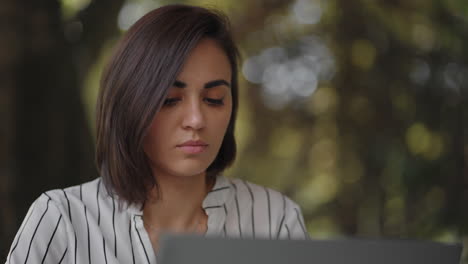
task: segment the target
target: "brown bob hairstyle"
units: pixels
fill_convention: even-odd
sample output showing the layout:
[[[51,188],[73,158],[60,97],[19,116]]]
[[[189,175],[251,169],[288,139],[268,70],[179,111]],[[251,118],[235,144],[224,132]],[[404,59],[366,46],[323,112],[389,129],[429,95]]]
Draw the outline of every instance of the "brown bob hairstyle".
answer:
[[[202,38],[210,38],[215,40],[225,52],[231,64],[232,76],[231,84],[232,102],[232,115],[219,152],[213,162],[207,169],[207,181],[212,182],[216,176],[234,161],[236,153],[234,131],[238,100],[237,65],[239,54],[231,34],[228,18],[218,11],[210,10],[204,8],[184,5],[168,5],[153,10],[141,18],[127,31],[118,44],[103,73],[100,86],[96,112],[97,143],[96,150],[96,159],[98,170],[109,193],[116,194],[129,204],[144,204],[151,189],[155,187],[159,190],[157,175],[153,176],[149,160],[143,149],[143,141],[154,116],[160,109],[169,89],[173,84],[190,52]]]

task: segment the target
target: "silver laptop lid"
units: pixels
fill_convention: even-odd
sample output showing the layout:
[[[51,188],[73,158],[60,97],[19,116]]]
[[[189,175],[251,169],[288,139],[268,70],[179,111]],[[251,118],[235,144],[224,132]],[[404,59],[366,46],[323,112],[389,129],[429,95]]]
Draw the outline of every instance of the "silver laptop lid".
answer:
[[[160,251],[158,255],[158,264],[180,264],[184,263],[197,264],[235,264],[244,263],[267,264],[299,263],[340,264],[459,264],[462,246],[458,244],[443,244],[439,243],[403,240],[378,240],[356,239],[330,240],[259,240],[212,238],[190,235],[166,235],[161,238]]]

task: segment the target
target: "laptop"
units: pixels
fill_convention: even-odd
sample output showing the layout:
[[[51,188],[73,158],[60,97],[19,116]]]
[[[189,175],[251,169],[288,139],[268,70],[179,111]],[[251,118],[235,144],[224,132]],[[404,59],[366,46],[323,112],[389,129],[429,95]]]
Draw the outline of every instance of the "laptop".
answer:
[[[210,238],[193,235],[166,235],[161,238],[160,249],[158,256],[158,264],[180,264],[184,263],[197,264],[242,264],[246,263],[265,264],[303,263],[334,264],[459,264],[462,247],[460,244],[444,244],[440,243],[405,240],[380,240],[358,239],[326,240],[264,240],[221,238]]]

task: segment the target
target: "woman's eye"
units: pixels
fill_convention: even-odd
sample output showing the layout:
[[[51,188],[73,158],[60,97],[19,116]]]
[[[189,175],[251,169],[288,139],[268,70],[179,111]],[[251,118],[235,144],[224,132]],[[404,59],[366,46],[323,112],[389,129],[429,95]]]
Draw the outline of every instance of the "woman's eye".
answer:
[[[205,98],[204,101],[206,101],[209,105],[218,106],[224,105],[224,98],[218,99],[209,98]],[[179,98],[168,98],[164,100],[163,106],[173,106],[177,104],[177,102],[181,101],[181,99]]]
[[[179,101],[181,100],[178,98],[167,98],[166,100],[165,98],[163,105],[166,106],[170,106],[174,105]]]
[[[211,105],[219,106],[224,105],[224,103],[223,98],[219,99],[207,98],[204,100]]]

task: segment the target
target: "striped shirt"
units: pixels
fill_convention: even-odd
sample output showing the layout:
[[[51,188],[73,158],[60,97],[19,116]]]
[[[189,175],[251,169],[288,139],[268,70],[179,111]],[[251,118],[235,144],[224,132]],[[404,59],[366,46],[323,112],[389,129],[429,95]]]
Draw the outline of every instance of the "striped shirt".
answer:
[[[153,252],[151,242],[143,224],[142,211],[138,206],[119,206],[118,198],[109,196],[99,177],[90,182],[61,190],[53,190],[44,193],[32,204],[12,244],[6,263],[156,263],[156,254]],[[222,236],[244,238],[290,239],[309,239],[299,205],[279,192],[238,179],[228,179],[219,175],[214,186],[204,200],[202,205],[208,217],[206,236]]]

